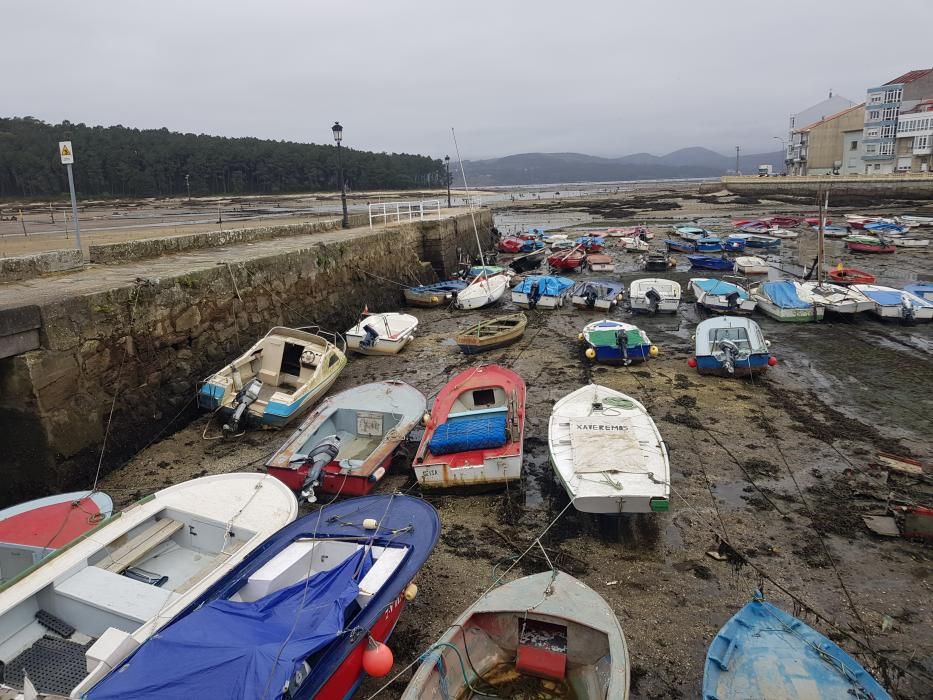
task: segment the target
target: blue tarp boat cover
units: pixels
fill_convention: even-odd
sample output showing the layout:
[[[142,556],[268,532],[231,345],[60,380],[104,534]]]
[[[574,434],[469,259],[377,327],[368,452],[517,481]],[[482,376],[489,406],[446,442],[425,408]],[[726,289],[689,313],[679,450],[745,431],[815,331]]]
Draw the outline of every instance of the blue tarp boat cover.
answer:
[[[357,581],[365,575],[372,563],[368,549],[361,549],[335,568],[250,603],[217,600],[189,614],[152,637],[116,672],[107,677],[84,696],[94,700],[156,698],[185,698],[192,700],[211,698],[279,698],[286,683],[305,659],[342,635],[346,611],[358,595]]]
[[[762,286],[763,291],[773,303],[781,308],[791,308],[802,309],[811,308],[811,304],[800,299],[792,282],[785,280],[765,282]]]
[[[694,284],[708,294],[717,295],[728,295],[732,293],[737,293],[741,299],[747,299],[748,295],[747,291],[739,286],[722,280],[710,278],[711,279],[697,279],[693,280]]]
[[[900,291],[892,290],[863,290],[864,294],[874,301],[884,306],[900,306],[904,295]]]
[[[504,446],[507,441],[506,429],[507,425],[507,418],[506,414],[481,416],[470,418],[466,417],[443,423],[437,427],[429,445],[430,452],[435,455],[439,455],[483,449],[490,449]]]
[[[466,288],[468,282],[461,280],[448,280],[431,284],[418,286],[410,288],[410,291],[417,293],[426,293],[434,291],[458,291]]]
[[[537,282],[540,294],[544,296],[558,296],[568,289],[573,286],[574,282],[568,278],[556,276],[530,276],[524,278],[520,284],[513,288],[513,291],[526,294],[530,293],[534,283]]]

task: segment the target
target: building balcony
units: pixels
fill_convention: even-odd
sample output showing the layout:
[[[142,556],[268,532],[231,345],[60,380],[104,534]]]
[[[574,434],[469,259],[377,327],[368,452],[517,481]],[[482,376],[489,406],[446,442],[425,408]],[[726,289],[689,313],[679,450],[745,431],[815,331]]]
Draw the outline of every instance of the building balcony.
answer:
[[[918,156],[929,155],[933,154],[933,147],[929,146],[922,148],[916,148],[912,149],[912,155]]]

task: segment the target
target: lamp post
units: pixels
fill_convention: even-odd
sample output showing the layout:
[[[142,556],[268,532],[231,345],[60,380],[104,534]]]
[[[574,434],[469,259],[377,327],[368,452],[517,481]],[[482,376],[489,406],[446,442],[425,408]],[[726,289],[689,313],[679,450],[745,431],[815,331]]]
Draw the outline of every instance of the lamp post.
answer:
[[[781,137],[777,136],[773,136],[772,138],[780,141],[782,145],[783,156],[784,168],[784,172],[788,171],[787,170],[787,152],[785,139]]]
[[[740,146],[737,145],[735,148],[736,152],[736,163],[735,172],[737,176],[740,175],[739,167],[740,159]]]
[[[446,155],[444,160],[445,160],[447,186],[447,190],[448,208],[451,208],[451,180],[449,167],[450,159],[449,155]]]
[[[334,139],[337,145],[338,177],[341,191],[342,211],[342,228],[346,229],[349,228],[349,222],[346,197],[345,181],[343,175],[342,162],[341,145],[343,129],[339,122],[335,122],[332,128]]]

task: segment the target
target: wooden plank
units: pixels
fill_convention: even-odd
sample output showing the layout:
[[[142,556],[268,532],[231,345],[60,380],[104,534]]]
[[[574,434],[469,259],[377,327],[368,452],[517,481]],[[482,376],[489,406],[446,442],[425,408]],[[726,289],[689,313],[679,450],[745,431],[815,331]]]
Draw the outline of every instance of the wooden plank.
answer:
[[[182,522],[168,518],[157,521],[150,527],[110,554],[109,558],[110,564],[105,566],[106,559],[96,565],[114,573],[121,573],[157,546],[167,540],[184,526]]]

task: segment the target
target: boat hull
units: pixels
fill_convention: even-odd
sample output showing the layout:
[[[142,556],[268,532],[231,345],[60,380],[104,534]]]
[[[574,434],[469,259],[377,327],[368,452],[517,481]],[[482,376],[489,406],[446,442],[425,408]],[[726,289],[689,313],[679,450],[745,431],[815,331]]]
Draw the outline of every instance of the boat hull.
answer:
[[[409,335],[404,337],[390,340],[380,338],[374,346],[365,348],[361,346],[362,336],[346,334],[348,348],[359,354],[370,356],[382,356],[398,354],[403,349],[411,342],[413,336]]]
[[[855,242],[847,241],[846,244],[847,248],[853,252],[859,253],[880,254],[891,254],[896,251],[896,247],[893,245],[878,245]]]
[[[732,372],[727,369],[721,361],[712,356],[696,355],[698,374],[725,377],[746,377],[764,373],[769,368],[768,361],[770,354],[751,354],[747,361],[737,362]]]
[[[817,305],[813,305],[809,308],[802,309],[794,308],[784,308],[776,305],[769,300],[761,296],[756,297],[757,307],[761,312],[773,319],[781,322],[794,323],[802,323],[817,322],[823,320],[825,310],[823,306]]]
[[[511,293],[511,301],[522,309],[529,309],[533,308],[550,310],[560,308],[563,306],[565,295],[556,296],[548,295],[542,295],[536,302],[532,303],[529,295],[524,293],[513,290]]]
[[[508,346],[514,343],[522,337],[527,326],[527,318],[522,314],[517,314],[512,316],[495,318],[486,323],[486,330],[491,325],[498,330],[488,335],[482,335],[483,322],[476,326],[471,326],[469,330],[456,335],[455,339],[461,352],[468,355],[478,354],[483,352]]]
[[[415,477],[422,488],[440,488],[444,489],[457,488],[494,488],[521,479],[522,453],[512,455],[485,459],[480,463],[468,463],[461,466],[454,466],[448,463],[414,466]],[[470,460],[470,453],[460,453],[465,458]]]

